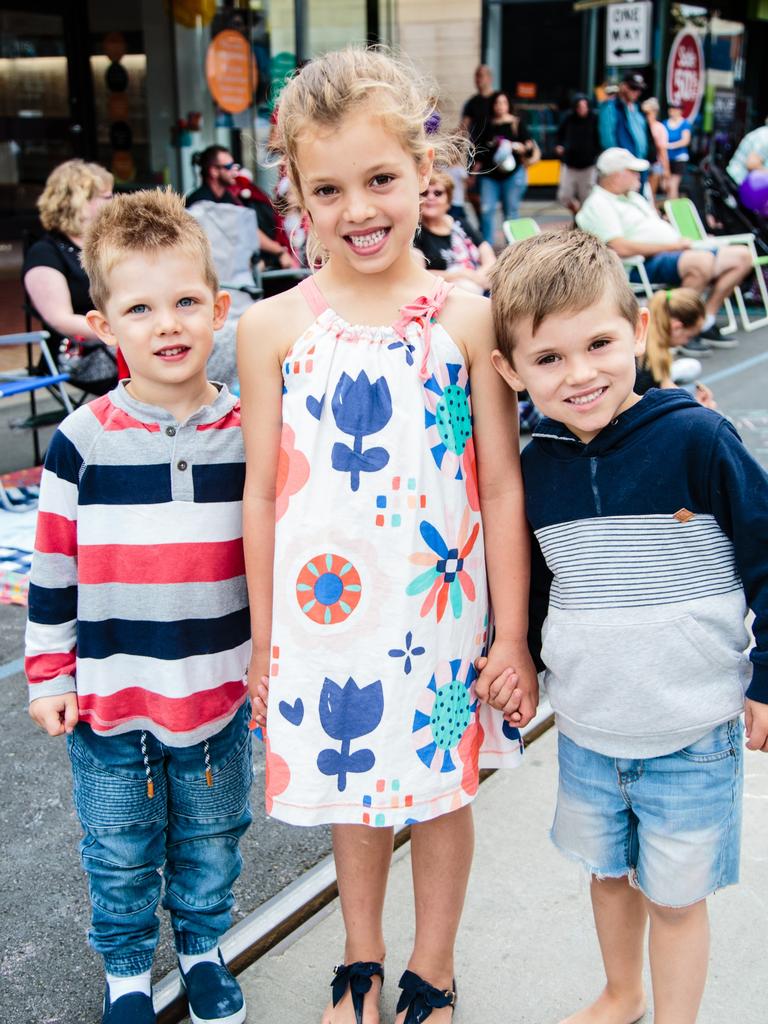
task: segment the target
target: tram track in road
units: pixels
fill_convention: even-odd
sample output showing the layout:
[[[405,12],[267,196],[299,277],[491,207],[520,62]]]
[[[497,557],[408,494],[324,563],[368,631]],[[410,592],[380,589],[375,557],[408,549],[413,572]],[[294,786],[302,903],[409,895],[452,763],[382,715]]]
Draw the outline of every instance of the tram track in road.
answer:
[[[320,862],[240,921],[223,936],[220,945],[223,956],[233,974],[239,974],[279,945],[294,936],[331,904],[338,894],[333,858],[330,853]],[[187,1016],[187,1005],[181,985],[178,970],[174,970],[154,987],[153,998],[159,1024],[177,1024]],[[554,716],[545,700],[535,718],[522,730],[527,749],[554,725]],[[394,846],[396,851],[410,840],[410,826],[405,826],[395,832]],[[494,770],[481,771],[481,783],[494,774]]]

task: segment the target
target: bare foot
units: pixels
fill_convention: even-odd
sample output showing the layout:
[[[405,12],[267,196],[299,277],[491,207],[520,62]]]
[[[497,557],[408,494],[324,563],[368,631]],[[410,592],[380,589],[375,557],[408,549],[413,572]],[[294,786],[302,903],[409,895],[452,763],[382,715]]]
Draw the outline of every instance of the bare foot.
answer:
[[[449,1006],[448,1007],[437,1009],[433,1009],[432,1013],[429,1018],[429,1024],[451,1024],[453,1017],[453,1007]],[[395,1019],[395,1024],[403,1024],[406,1013],[404,1012],[397,1015]]]
[[[636,1024],[644,1017],[646,1010],[646,1001],[644,993],[632,995],[615,995],[604,990],[596,1001],[586,1008],[562,1020],[559,1024]]]
[[[349,988],[335,1008],[329,1001],[322,1016],[321,1024],[356,1024],[356,1018]],[[371,979],[371,989],[365,994],[363,1005],[363,1024],[380,1024],[379,1004],[381,989],[381,978],[375,974]]]

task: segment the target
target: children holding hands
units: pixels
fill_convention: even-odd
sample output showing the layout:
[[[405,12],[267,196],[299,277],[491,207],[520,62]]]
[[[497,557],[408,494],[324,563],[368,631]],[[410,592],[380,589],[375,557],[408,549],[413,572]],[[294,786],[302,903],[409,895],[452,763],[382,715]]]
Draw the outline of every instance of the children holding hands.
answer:
[[[205,369],[215,331],[226,319],[230,297],[219,289],[207,239],[178,196],[164,190],[117,196],[92,224],[83,249],[95,309],[86,315],[91,327],[106,344],[119,344],[130,370],[130,380],[64,419],[50,443],[43,472],[29,598],[26,657],[32,719],[52,736],[65,734],[73,773],[75,807],[85,835],[80,847],[92,904],[91,945],[104,959],[107,978],[102,1024],[155,1024],[149,974],[158,937],[156,910],[165,876],[164,906],[168,909],[193,1024],[239,1024],[246,1019],[241,989],[222,961],[217,942],[231,923],[232,885],[242,869],[238,842],[250,823],[251,744],[245,672],[251,648],[242,545],[242,498],[244,462],[238,402],[224,386],[208,383]]]
[[[410,823],[417,926],[413,950],[401,979],[396,1024],[448,1024],[456,996],[453,949],[473,853],[471,808],[482,764],[515,764],[523,750],[518,728],[534,715],[538,685],[526,643],[529,552],[519,464],[516,407],[491,362],[494,341],[489,302],[436,279],[414,260],[412,242],[434,160],[454,164],[459,143],[424,131],[433,92],[414,71],[379,51],[350,49],[310,61],[281,93],[277,132],[290,181],[311,224],[310,246],[323,266],[299,287],[253,306],[240,321],[238,343],[247,469],[244,502],[244,533],[254,644],[249,676],[257,723],[267,725],[267,810],[281,820],[304,825],[331,823],[346,941],[323,1024],[377,1024],[385,955],[382,916],[395,825]],[[497,634],[480,684],[474,662],[486,650],[489,588]],[[477,702],[481,690],[514,667],[493,692],[509,718]]]
[[[708,955],[707,895],[738,880],[743,764],[741,713],[745,713],[748,749],[768,751],[768,587],[765,582],[768,535],[768,479],[742,444],[730,422],[680,390],[651,390],[641,398],[633,392],[636,359],[643,351],[649,316],[635,301],[619,261],[601,242],[584,233],[542,234],[506,249],[493,272],[492,301],[498,347],[493,364],[514,391],[526,390],[544,417],[522,457],[527,518],[533,534],[531,636],[559,731],[560,782],[552,839],[564,853],[586,866],[591,875],[593,910],[608,983],[596,1002],[561,1024],[631,1024],[646,1012],[642,978],[644,936],[647,920],[656,1024],[694,1024],[706,979]],[[746,608],[754,612],[755,647],[747,657]]]

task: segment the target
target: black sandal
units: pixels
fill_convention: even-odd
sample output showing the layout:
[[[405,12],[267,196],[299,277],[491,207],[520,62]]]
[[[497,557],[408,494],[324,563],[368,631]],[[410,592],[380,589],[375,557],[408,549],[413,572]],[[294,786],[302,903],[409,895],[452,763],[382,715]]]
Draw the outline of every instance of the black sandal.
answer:
[[[431,985],[414,972],[406,970],[399,981],[399,986],[403,991],[399,999],[396,1009],[397,1014],[407,1010],[403,1024],[420,1024],[430,1016],[433,1010],[449,1006],[454,1007],[456,1002],[456,985],[454,979],[453,990],[440,990]]]
[[[348,988],[350,989],[356,1024],[362,1024],[364,998],[372,986],[372,977],[377,974],[383,982],[384,978],[383,964],[376,962],[355,962],[348,965],[342,964],[334,967],[334,977],[331,984],[332,990],[332,1004],[335,1008],[345,994]]]

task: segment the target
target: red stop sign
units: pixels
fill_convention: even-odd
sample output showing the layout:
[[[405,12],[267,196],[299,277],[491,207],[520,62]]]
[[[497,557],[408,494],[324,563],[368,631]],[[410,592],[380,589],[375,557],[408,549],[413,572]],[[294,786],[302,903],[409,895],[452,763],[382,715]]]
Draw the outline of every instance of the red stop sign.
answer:
[[[668,104],[678,106],[682,109],[683,117],[692,122],[698,114],[704,90],[704,58],[701,42],[698,34],[687,29],[679,32],[673,41],[668,58],[666,91]]]

